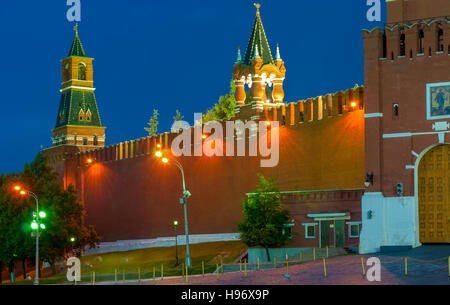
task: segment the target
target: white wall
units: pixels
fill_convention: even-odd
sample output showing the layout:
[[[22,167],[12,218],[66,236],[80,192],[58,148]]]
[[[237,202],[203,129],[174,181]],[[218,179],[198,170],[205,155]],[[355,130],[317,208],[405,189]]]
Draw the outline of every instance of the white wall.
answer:
[[[88,247],[85,248],[84,255],[92,255],[104,253],[134,250],[155,247],[170,247],[175,246],[175,236],[171,237],[162,237],[154,239],[138,240],[121,240],[114,242],[103,242],[99,244],[97,248],[91,249]],[[240,240],[240,236],[239,233],[226,233],[222,234],[207,234],[189,235],[189,244],[203,243],[212,242],[227,241]],[[177,235],[177,242],[178,246],[184,246],[186,243],[185,235]]]
[[[362,254],[380,252],[380,246],[403,246],[408,245],[414,247],[420,246],[418,230],[418,217],[417,206],[415,197],[384,197],[381,193],[365,193],[362,199],[362,228],[360,238],[360,250]],[[368,211],[372,210],[372,218],[368,220]]]

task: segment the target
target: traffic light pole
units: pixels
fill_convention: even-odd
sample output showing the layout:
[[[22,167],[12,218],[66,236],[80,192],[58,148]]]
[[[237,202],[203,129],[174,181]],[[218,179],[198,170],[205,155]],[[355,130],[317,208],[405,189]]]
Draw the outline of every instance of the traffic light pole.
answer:
[[[40,224],[39,207],[39,203],[38,198],[34,193],[30,192],[27,193],[34,198],[36,203],[36,214],[37,222],[36,241],[36,255],[35,253],[36,259],[35,263],[36,267],[34,285],[39,285],[39,244]]]

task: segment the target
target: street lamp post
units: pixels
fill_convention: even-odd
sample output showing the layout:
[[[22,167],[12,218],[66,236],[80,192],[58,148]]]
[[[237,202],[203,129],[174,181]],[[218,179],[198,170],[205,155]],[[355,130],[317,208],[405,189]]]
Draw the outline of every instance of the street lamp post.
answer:
[[[175,267],[178,266],[178,259],[177,244],[177,233],[178,221],[175,220],[174,222],[175,236],[176,252],[176,258]]]
[[[73,243],[75,242],[75,238],[73,237],[71,237],[70,240],[71,242],[72,256],[76,256],[74,254]]]
[[[166,158],[168,157],[163,157],[162,153],[160,151],[156,152],[156,157],[162,158],[162,162],[166,163],[169,162],[175,165],[180,169],[182,177],[183,193],[183,197],[180,198],[180,204],[182,204],[184,208],[185,227],[186,243],[186,264],[187,268],[192,266],[189,248],[189,239],[188,228],[187,207],[187,198],[191,197],[190,191],[186,190],[184,174],[184,171],[182,166],[181,163],[174,159]]]
[[[35,255],[36,259],[35,263],[36,267],[35,274],[34,285],[39,285],[39,238],[41,225],[40,221],[41,215],[45,218],[45,214],[44,212],[40,213],[39,210],[39,201],[37,195],[30,191],[21,190],[20,186],[16,186],[14,190],[19,191],[21,195],[28,195],[34,198],[36,203],[36,219],[37,225],[34,227],[36,231],[36,251]]]

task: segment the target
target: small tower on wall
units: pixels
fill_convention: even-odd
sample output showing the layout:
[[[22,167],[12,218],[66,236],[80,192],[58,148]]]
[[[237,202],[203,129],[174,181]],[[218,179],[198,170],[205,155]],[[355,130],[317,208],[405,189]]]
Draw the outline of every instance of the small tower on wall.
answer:
[[[236,85],[235,100],[236,98],[236,113],[240,113],[240,108],[246,104],[251,104],[253,109],[261,110],[267,107],[273,107],[283,104],[284,96],[283,84],[285,77],[286,69],[280,55],[279,47],[277,45],[277,53],[274,61],[260,16],[260,4],[255,4],[257,9],[256,16],[243,59],[238,49],[238,57],[233,70],[233,79]],[[250,89],[246,92],[246,87]]]
[[[56,170],[62,174],[64,173],[64,162],[69,154],[103,147],[105,142],[105,127],[102,126],[94,91],[95,91],[93,80],[93,58],[87,57],[78,34],[78,26],[74,26],[75,36],[67,57],[61,60],[62,66],[62,84],[60,100],[55,127],[52,131],[52,147],[44,151],[50,165]]]

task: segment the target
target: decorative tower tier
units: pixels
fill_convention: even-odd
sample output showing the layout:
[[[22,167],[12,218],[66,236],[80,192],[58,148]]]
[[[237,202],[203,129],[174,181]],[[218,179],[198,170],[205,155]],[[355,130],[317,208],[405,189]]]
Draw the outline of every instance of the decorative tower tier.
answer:
[[[240,113],[240,108],[246,104],[252,104],[252,108],[261,110],[265,107],[275,107],[283,104],[284,95],[283,86],[286,70],[283,62],[281,58],[278,45],[275,60],[273,59],[267,38],[262,23],[260,13],[260,4],[255,4],[257,9],[256,16],[244,56],[242,57],[238,48],[238,57],[233,70],[233,79],[236,85],[236,90],[235,94],[236,102],[236,112]],[[246,86],[250,89],[246,92]]]

